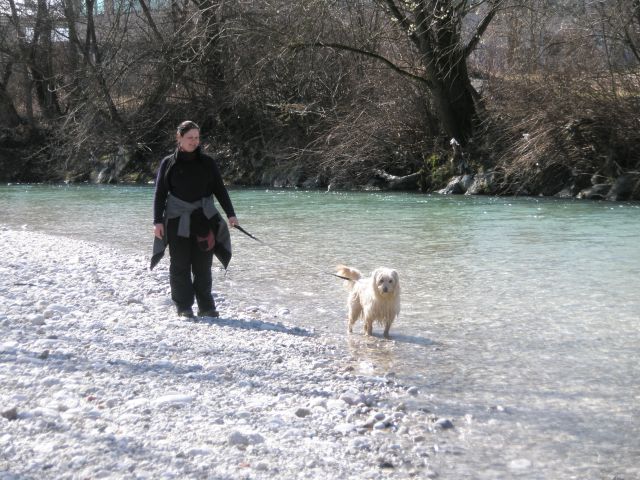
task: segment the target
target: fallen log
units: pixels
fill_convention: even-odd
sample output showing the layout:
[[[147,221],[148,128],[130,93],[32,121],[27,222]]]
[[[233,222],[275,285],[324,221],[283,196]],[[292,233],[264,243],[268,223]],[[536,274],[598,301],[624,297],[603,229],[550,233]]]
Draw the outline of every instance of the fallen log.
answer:
[[[378,169],[374,171],[375,177],[376,185],[385,190],[419,190],[419,182],[421,174],[420,172],[413,173],[405,176],[396,176]]]

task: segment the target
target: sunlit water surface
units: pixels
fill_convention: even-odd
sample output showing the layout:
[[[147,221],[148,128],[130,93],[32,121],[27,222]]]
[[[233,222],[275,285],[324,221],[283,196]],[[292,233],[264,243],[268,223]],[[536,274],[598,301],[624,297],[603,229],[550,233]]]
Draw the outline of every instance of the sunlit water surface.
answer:
[[[308,328],[337,345],[348,363],[364,374],[382,375],[394,372],[402,382],[421,389],[410,405],[456,419],[455,431],[445,434],[431,460],[443,478],[640,479],[640,204],[527,198],[451,197],[377,193],[334,193],[270,190],[231,190],[231,195],[242,225],[269,246],[233,231],[234,257],[226,276],[219,269],[215,274],[215,289],[242,307],[263,306],[274,312],[290,311],[282,320]],[[46,186],[0,186],[0,224],[106,243],[129,253],[150,253],[152,187]],[[402,285],[402,314],[392,329],[393,340],[363,337],[360,328],[351,336],[345,335],[345,293],[340,280],[328,274],[336,263],[346,263],[367,272],[378,266],[392,266],[400,272]]]

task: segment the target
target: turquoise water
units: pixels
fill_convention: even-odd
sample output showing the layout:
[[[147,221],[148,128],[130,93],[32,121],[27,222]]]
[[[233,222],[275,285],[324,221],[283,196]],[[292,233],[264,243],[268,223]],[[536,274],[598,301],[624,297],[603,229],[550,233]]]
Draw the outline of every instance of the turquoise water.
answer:
[[[451,197],[405,194],[243,190],[230,191],[241,225],[269,245],[265,246],[233,231],[234,258],[226,275],[217,270],[214,287],[236,305],[291,313],[277,319],[313,329],[334,344],[346,363],[366,374],[381,375],[393,372],[407,385],[417,385],[421,394],[402,401],[456,420],[456,429],[445,434],[429,460],[444,478],[517,478],[566,479],[640,478],[640,362],[640,204],[529,198]],[[151,187],[78,186],[19,186],[0,186],[0,224],[102,242],[129,253],[148,254],[151,243]],[[393,341],[384,341],[376,329],[374,339],[345,334],[345,293],[340,280],[328,274],[336,263],[352,265],[367,273],[381,264],[400,271],[403,294],[401,315],[391,331]]]

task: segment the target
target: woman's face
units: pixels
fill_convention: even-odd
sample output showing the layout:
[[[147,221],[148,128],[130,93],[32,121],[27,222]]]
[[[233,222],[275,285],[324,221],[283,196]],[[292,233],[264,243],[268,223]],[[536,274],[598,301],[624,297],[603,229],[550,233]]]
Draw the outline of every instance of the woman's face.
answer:
[[[177,139],[178,145],[180,150],[186,152],[194,152],[199,145],[200,141],[199,130],[197,129],[190,129],[182,135],[177,134]]]

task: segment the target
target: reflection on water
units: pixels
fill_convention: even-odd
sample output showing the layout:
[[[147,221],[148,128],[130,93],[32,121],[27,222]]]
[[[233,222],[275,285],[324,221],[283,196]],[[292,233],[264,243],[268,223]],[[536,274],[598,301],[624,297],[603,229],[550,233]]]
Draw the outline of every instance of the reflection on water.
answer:
[[[317,334],[338,346],[347,363],[365,375],[394,375],[407,386],[416,385],[421,393],[411,401],[442,416],[464,418],[449,439],[464,455],[439,455],[432,458],[445,478],[614,478],[640,478],[637,461],[640,456],[639,318],[640,264],[640,205],[529,198],[445,197],[401,194],[234,190],[230,193],[243,226],[272,247],[262,245],[233,231],[234,257],[227,273],[216,271],[216,287],[229,301],[246,309],[260,307],[286,322],[315,329]],[[107,243],[128,252],[146,255],[151,246],[151,187],[14,186],[0,188],[1,223],[15,227],[40,230]],[[402,313],[391,329],[392,340],[384,340],[378,328],[373,338],[362,337],[360,321],[353,335],[346,335],[346,293],[339,280],[328,274],[337,263],[351,265],[366,273],[378,266],[391,266],[401,272]]]

